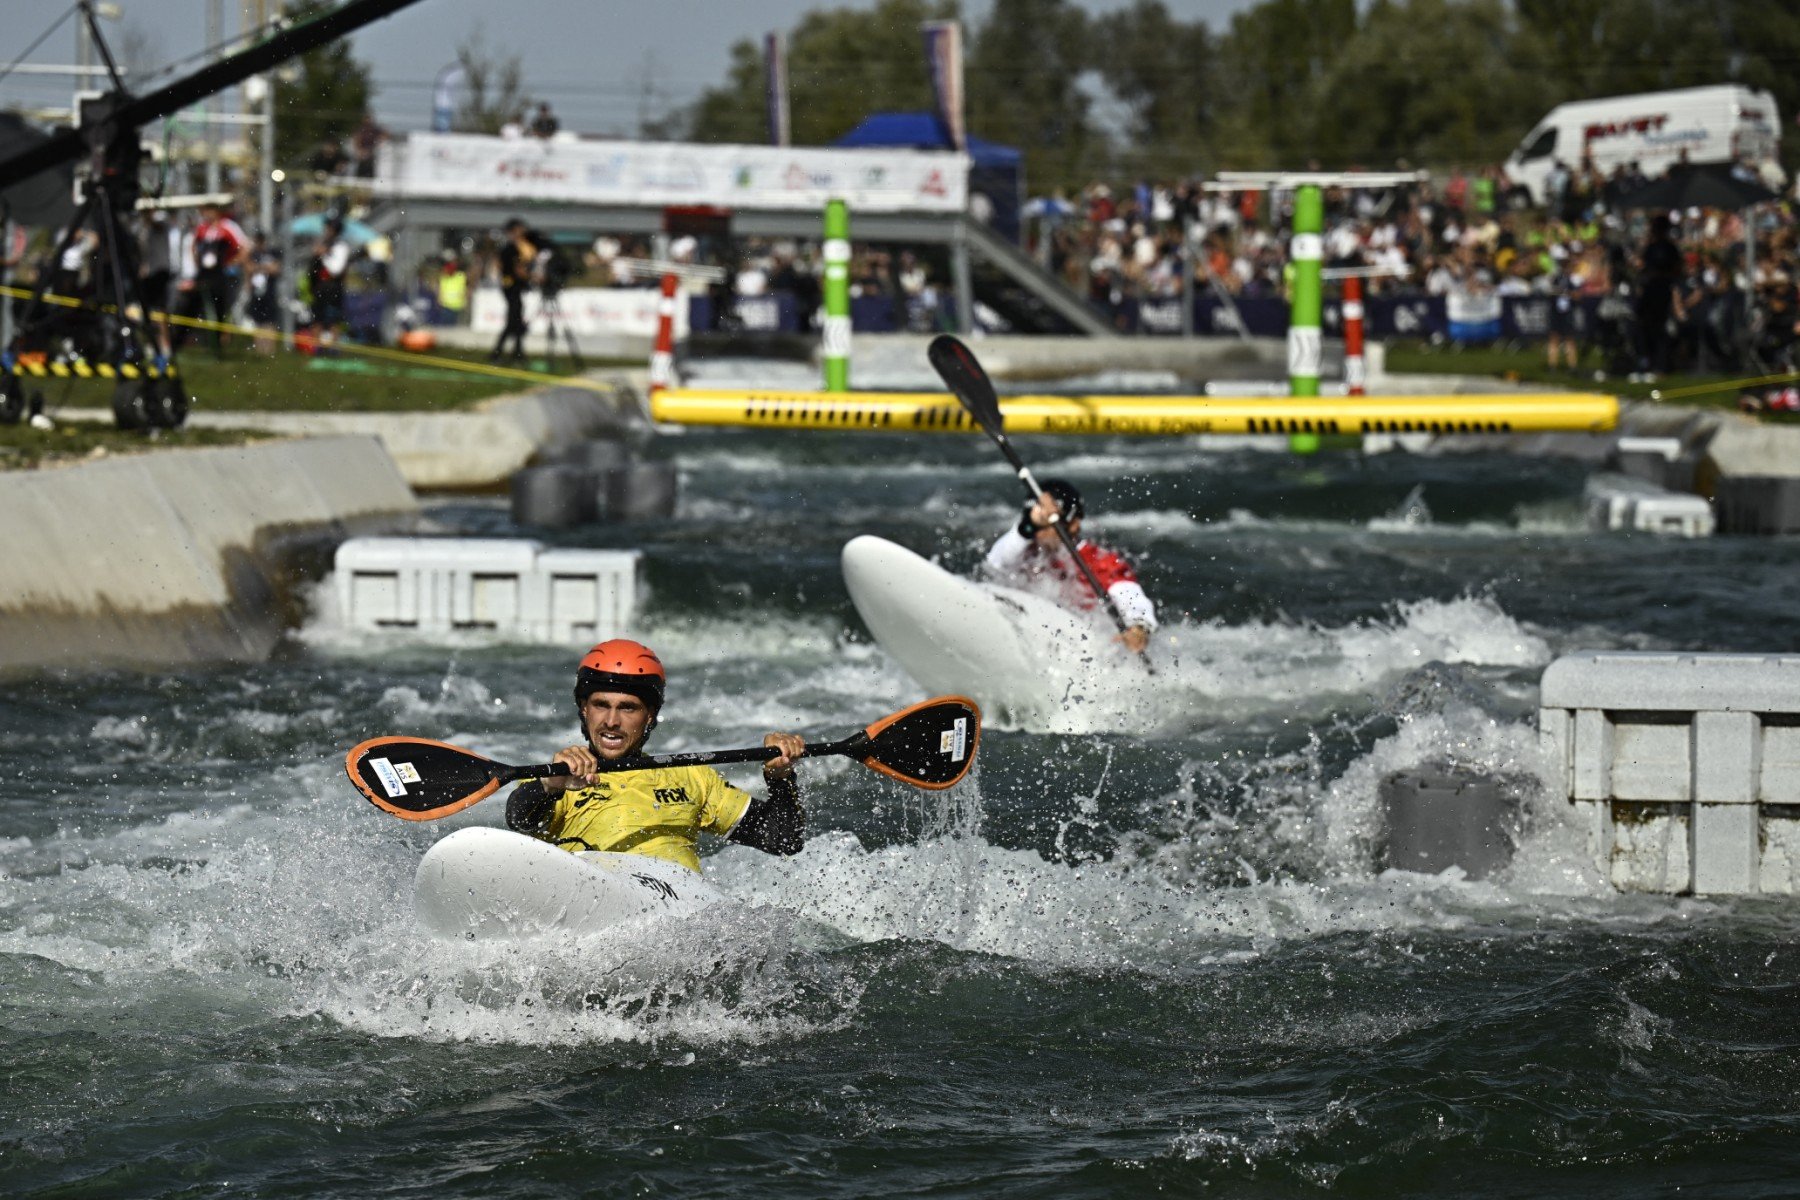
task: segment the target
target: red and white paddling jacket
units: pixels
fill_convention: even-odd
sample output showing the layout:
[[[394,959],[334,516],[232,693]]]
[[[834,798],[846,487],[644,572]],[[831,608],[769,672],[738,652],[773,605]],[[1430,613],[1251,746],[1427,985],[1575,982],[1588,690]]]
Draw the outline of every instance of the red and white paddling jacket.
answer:
[[[994,544],[984,561],[988,571],[1002,579],[1051,584],[1064,607],[1088,610],[1098,603],[1084,577],[1070,562],[1064,549],[1046,552],[1015,528],[1009,528]],[[1084,538],[1077,542],[1078,553],[1100,583],[1128,626],[1142,626],[1152,630],[1157,628],[1154,606],[1142,588],[1130,564],[1119,554]]]

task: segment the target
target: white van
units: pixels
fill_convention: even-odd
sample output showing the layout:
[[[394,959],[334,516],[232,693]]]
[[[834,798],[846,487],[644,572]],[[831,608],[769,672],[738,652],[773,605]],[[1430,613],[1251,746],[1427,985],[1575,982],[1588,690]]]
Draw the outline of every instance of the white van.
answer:
[[[1775,103],[1770,92],[1736,85],[1719,85],[1570,102],[1557,106],[1534,127],[1504,164],[1513,187],[1527,192],[1535,205],[1546,202],[1545,181],[1558,158],[1573,172],[1588,155],[1603,175],[1610,175],[1615,166],[1635,162],[1646,177],[1657,178],[1676,162],[1685,148],[1690,164],[1727,163],[1746,157],[1759,165],[1777,159],[1780,127]]]

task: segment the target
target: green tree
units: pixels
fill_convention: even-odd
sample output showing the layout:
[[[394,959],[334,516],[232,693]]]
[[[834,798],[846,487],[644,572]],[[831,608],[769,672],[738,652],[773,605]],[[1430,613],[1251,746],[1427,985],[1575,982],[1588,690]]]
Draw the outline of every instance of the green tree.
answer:
[[[374,92],[369,67],[354,57],[350,40],[341,38],[298,57],[274,73],[275,137],[274,157],[277,165],[295,169],[305,164],[324,141],[342,141],[363,121]],[[306,0],[287,11],[291,23],[300,23],[330,12],[334,6],[324,0]]]
[[[956,17],[955,0],[881,0],[872,10],[818,10],[808,13],[787,38],[790,121],[794,143],[804,145],[827,144],[842,136],[873,111],[929,109],[932,101],[919,27],[925,21]],[[691,136],[698,141],[759,143],[768,141],[763,57],[760,45],[747,39],[733,45],[726,83],[703,94],[692,110]]]
[[[1088,17],[1067,0],[997,0],[972,42],[968,72],[969,126],[983,137],[1020,148],[1026,160],[1026,178],[1034,190],[1081,186],[1104,167],[1108,146],[1091,121],[1091,96],[1081,87],[1081,77],[1094,66]]]
[[[1402,158],[1414,165],[1482,164],[1502,160],[1546,106],[1535,40],[1502,0],[1376,0],[1351,38],[1314,83],[1311,151],[1329,168],[1356,166],[1386,169]]]
[[[523,120],[532,101],[524,89],[521,64],[518,55],[503,57],[488,54],[479,25],[457,49],[457,60],[463,71],[462,96],[454,120],[454,129],[463,132],[495,134],[509,121]]]
[[[1780,5],[1762,3],[1757,0],[1725,0],[1719,23],[1728,40],[1724,80],[1769,90],[1777,103],[1780,121],[1786,125],[1781,157],[1791,176],[1800,171],[1800,87],[1800,22]]]
[[[1215,55],[1222,107],[1214,132],[1223,169],[1299,168],[1305,166],[1319,154],[1315,131],[1320,84],[1357,28],[1356,0],[1265,0],[1259,6],[1236,14]]]
[[[1214,62],[1214,38],[1201,20],[1186,25],[1172,17],[1161,0],[1138,0],[1131,6],[1095,20],[1091,38],[1095,67],[1111,91],[1129,110],[1124,145],[1117,155],[1118,167],[1129,175],[1186,176],[1201,171],[1211,155],[1211,141],[1219,114],[1219,98]]]

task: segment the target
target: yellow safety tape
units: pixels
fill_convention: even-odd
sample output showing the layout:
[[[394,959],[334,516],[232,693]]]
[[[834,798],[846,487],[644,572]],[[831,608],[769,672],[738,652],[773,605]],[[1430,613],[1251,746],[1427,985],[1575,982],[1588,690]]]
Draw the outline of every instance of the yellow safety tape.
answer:
[[[389,349],[340,340],[331,344],[334,352],[414,365],[424,365],[462,372],[535,384],[552,384],[612,393],[612,385],[575,375],[567,376],[414,352]],[[237,325],[153,311],[151,317],[182,327],[244,336],[281,337],[289,345],[297,344],[305,336],[311,341],[311,335],[282,335],[272,330],[249,331]],[[79,298],[47,293],[43,298],[51,304],[72,308],[96,307]],[[0,285],[0,296],[31,298],[32,290]],[[106,312],[116,311],[116,306],[102,304],[97,310]],[[30,370],[23,363],[21,369]]]
[[[1651,394],[1653,399],[1674,399],[1682,397],[1738,390],[1769,384],[1790,382],[1800,380],[1800,372],[1782,373],[1672,389],[1655,389]]]

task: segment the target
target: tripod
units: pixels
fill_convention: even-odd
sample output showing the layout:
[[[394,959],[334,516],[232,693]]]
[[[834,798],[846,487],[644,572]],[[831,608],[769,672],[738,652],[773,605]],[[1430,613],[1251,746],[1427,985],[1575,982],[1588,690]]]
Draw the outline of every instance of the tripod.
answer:
[[[161,351],[148,327],[150,308],[139,280],[137,244],[123,217],[134,210],[141,188],[137,173],[142,155],[135,126],[112,129],[100,144],[77,211],[52,252],[49,264],[59,266],[77,238],[90,231],[97,237],[91,300],[49,299],[52,271],[41,271],[11,342],[0,351],[0,422],[15,423],[25,410],[20,375],[116,379],[111,407],[119,429],[178,428],[185,420],[189,401],[172,356]],[[124,90],[83,102],[82,127],[104,129]],[[118,77],[107,48],[95,29],[95,40],[117,84]],[[32,416],[37,416],[42,399],[32,396]]]
[[[546,325],[546,360],[549,367],[554,368],[557,352],[557,334],[560,327],[573,366],[578,371],[584,369],[584,361],[574,336],[560,305],[560,290],[541,290],[540,315],[544,318]]]

